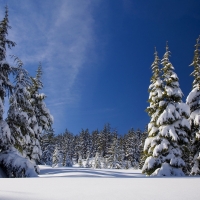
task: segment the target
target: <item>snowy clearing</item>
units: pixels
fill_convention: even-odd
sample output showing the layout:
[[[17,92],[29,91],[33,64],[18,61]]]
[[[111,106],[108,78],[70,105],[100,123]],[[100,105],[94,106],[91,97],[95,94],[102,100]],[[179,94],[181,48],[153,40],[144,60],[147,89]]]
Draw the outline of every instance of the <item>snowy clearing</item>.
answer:
[[[200,192],[199,188],[200,182],[200,177],[170,178],[149,178],[142,175],[140,170],[124,170],[102,169],[72,168],[60,167],[62,168],[53,168],[46,166],[40,166],[41,171],[40,178],[9,179],[0,179],[0,183],[1,187],[0,192],[0,200],[65,200],[67,199],[72,200],[81,200],[90,199],[97,200],[101,199],[108,200],[116,199],[145,200],[190,200],[188,199],[199,200]]]

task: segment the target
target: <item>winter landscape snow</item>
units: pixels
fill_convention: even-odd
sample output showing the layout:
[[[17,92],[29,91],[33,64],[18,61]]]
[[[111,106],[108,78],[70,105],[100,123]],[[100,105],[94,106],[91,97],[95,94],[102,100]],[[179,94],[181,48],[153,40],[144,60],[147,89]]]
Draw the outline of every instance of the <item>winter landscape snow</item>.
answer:
[[[200,177],[187,177],[153,178],[142,175],[140,170],[135,170],[131,169],[127,170],[102,169],[98,169],[71,167],[67,167],[53,168],[49,166],[40,166],[40,173],[39,178],[19,179],[0,179],[0,183],[1,187],[0,192],[0,199],[3,200],[80,200],[102,200],[119,200],[174,200],[199,200],[200,192],[199,187],[200,181]]]

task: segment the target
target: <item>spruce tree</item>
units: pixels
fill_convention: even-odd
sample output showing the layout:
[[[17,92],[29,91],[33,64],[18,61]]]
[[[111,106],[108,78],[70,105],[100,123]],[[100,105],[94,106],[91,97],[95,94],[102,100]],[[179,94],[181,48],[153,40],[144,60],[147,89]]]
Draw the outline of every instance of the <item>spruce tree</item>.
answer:
[[[99,142],[98,144],[99,138],[99,131],[97,130],[93,131],[92,130],[91,140],[92,144],[91,151],[91,156],[94,157],[95,157],[96,153],[97,151],[98,153],[99,146]]]
[[[116,137],[112,139],[114,140],[113,141],[110,148],[108,150],[108,155],[107,160],[109,167],[109,168],[114,169],[112,168],[116,169],[119,168],[117,169],[121,168],[120,164],[119,163],[119,145],[118,138]]]
[[[158,133],[155,138],[151,142],[151,146],[153,150],[152,155],[147,158],[143,167],[143,172],[159,176],[184,176],[182,169],[186,165],[183,159],[183,155],[187,148],[188,140],[188,135],[190,131],[190,125],[187,119],[189,116],[189,107],[181,101],[183,94],[179,86],[178,78],[175,72],[174,73],[174,68],[169,60],[170,52],[167,44],[166,53],[165,53],[161,63],[163,66],[162,70],[163,72],[164,91],[162,95],[162,101],[159,102],[159,109],[161,113],[158,118],[156,123],[159,128]],[[149,169],[152,171],[149,173]]]
[[[9,80],[10,73],[14,71],[14,68],[10,66],[10,65],[6,60],[6,48],[12,48],[16,44],[8,39],[7,40],[8,29],[12,27],[9,26],[8,13],[8,8],[6,7],[5,15],[4,19],[0,23],[0,165],[3,170],[8,177],[36,177],[37,175],[35,171],[35,166],[27,159],[23,157],[20,153],[13,145],[17,143],[13,136],[17,133],[11,131],[6,121],[3,120],[4,106],[4,98],[8,92],[12,94],[13,87]],[[13,108],[15,107],[14,104],[17,105],[14,102],[15,100],[13,99]],[[23,136],[19,134],[18,136]],[[24,139],[21,137],[22,141]],[[14,115],[17,113],[13,113]],[[19,143],[21,147],[21,143]]]
[[[12,71],[12,67],[10,65],[6,60],[6,47],[10,48],[15,46],[14,42],[7,39],[8,31],[11,27],[9,26],[8,13],[8,8],[6,7],[4,19],[0,22],[0,131],[0,150],[2,150],[7,149],[12,142],[12,138],[8,124],[3,120],[4,106],[4,99],[7,93],[11,92],[12,90],[12,85],[9,80],[9,76]]]
[[[63,157],[62,153],[57,145],[56,145],[53,155],[53,160],[52,158],[53,162],[52,167],[62,167],[63,166],[62,162],[63,164]]]
[[[42,164],[48,165],[52,166],[52,158],[55,147],[55,140],[54,131],[55,130],[51,129],[47,132],[44,132],[42,135],[41,147],[42,151],[42,156],[40,162]]]
[[[199,155],[200,151],[200,123],[199,125],[200,117],[200,36],[199,36],[196,43],[195,48],[193,61],[191,65],[189,65],[194,67],[194,71],[190,74],[194,77],[194,80],[192,86],[192,90],[187,97],[186,102],[189,105],[190,109],[190,115],[191,133],[191,138],[190,142],[191,146],[191,158],[192,164],[191,162],[192,167],[191,172],[192,175],[200,175],[200,159]]]
[[[144,152],[144,147],[145,141],[148,136],[148,128],[146,128],[144,132],[142,134],[140,144],[140,158],[139,165],[139,169],[142,169],[144,164],[147,157],[145,156],[147,156]]]
[[[94,166],[92,166],[96,169],[101,169],[101,161],[100,156],[98,152],[96,152],[94,163]]]
[[[152,72],[153,74],[150,81],[151,83],[149,87],[149,97],[148,101],[150,105],[146,110],[148,114],[150,117],[150,121],[148,125],[148,136],[146,140],[145,139],[144,152],[144,156],[146,159],[146,165],[142,167],[142,172],[147,174],[149,175],[157,169],[160,165],[160,163],[154,162],[152,166],[148,164],[150,158],[152,158],[153,152],[153,150],[155,146],[156,145],[152,143],[157,136],[159,131],[159,127],[156,122],[161,112],[159,106],[159,104],[162,98],[163,94],[163,83],[161,79],[161,73],[159,68],[160,62],[160,60],[158,56],[158,53],[155,48],[155,50],[154,57],[155,55],[154,61],[151,66]]]
[[[72,133],[71,133],[66,129],[63,135],[62,145],[61,149],[62,147],[63,155],[63,166],[68,166],[68,167],[72,165],[72,158],[73,154],[72,156],[73,152],[72,148],[73,142],[73,137]]]
[[[15,79],[15,86],[14,86],[12,94],[10,98],[10,106],[8,112],[8,116],[6,120],[9,126],[13,136],[15,140],[14,146],[26,157],[27,153],[25,147],[29,145],[30,145],[31,141],[30,142],[31,135],[35,134],[33,130],[30,126],[29,116],[33,114],[33,108],[30,102],[30,94],[28,90],[28,88],[30,85],[30,80],[28,74],[28,72],[22,68],[23,63],[16,57],[15,56],[15,60],[17,60],[18,65],[17,67]]]
[[[38,92],[43,88],[43,84],[41,80],[42,72],[42,68],[41,63],[38,67],[37,73],[35,78],[31,77],[32,83],[31,87],[29,89],[31,96],[31,103],[33,107],[34,113],[35,114],[30,117],[32,121],[31,125],[33,130],[34,130],[34,134],[32,138],[31,137],[32,144],[30,147],[30,152],[28,156],[34,162],[39,163],[42,153],[40,144],[41,140],[41,135],[43,131],[47,131],[51,129],[53,121],[53,117],[51,115],[49,110],[46,106],[45,102],[44,101],[46,97],[47,96],[43,93]]]
[[[79,167],[83,167],[83,163],[82,156],[81,152],[79,152],[79,156],[78,163]]]

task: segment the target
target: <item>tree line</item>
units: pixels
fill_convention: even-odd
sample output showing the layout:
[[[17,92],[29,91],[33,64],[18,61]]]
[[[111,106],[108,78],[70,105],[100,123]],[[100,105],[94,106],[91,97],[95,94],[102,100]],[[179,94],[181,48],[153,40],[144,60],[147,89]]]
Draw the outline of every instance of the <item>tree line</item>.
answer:
[[[67,129],[63,134],[54,135],[53,131],[44,134],[42,138],[42,150],[43,152],[40,163],[53,166],[69,166],[76,165],[82,167],[105,168],[127,168],[139,168],[145,160],[142,160],[143,156],[143,150],[144,142],[147,136],[147,131],[135,130],[132,127],[127,134],[121,135],[118,134],[117,130],[111,128],[110,124],[105,124],[102,130],[95,130],[90,133],[88,129],[82,129],[80,133],[76,135],[72,134]]]

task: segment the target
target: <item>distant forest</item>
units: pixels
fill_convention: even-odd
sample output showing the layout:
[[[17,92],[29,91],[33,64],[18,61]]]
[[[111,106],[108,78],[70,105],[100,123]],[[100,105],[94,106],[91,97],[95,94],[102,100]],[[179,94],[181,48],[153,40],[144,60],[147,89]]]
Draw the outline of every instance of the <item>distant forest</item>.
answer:
[[[147,131],[135,130],[132,128],[123,136],[118,134],[117,130],[111,128],[110,124],[105,124],[102,130],[95,130],[90,133],[88,129],[83,130],[77,135],[71,134],[67,129],[63,134],[54,135],[52,131],[43,135],[42,138],[41,148],[43,153],[39,164],[45,164],[53,166],[71,166],[76,164],[81,167],[106,168],[141,168],[144,162],[143,154],[143,150],[144,142],[147,136]]]

